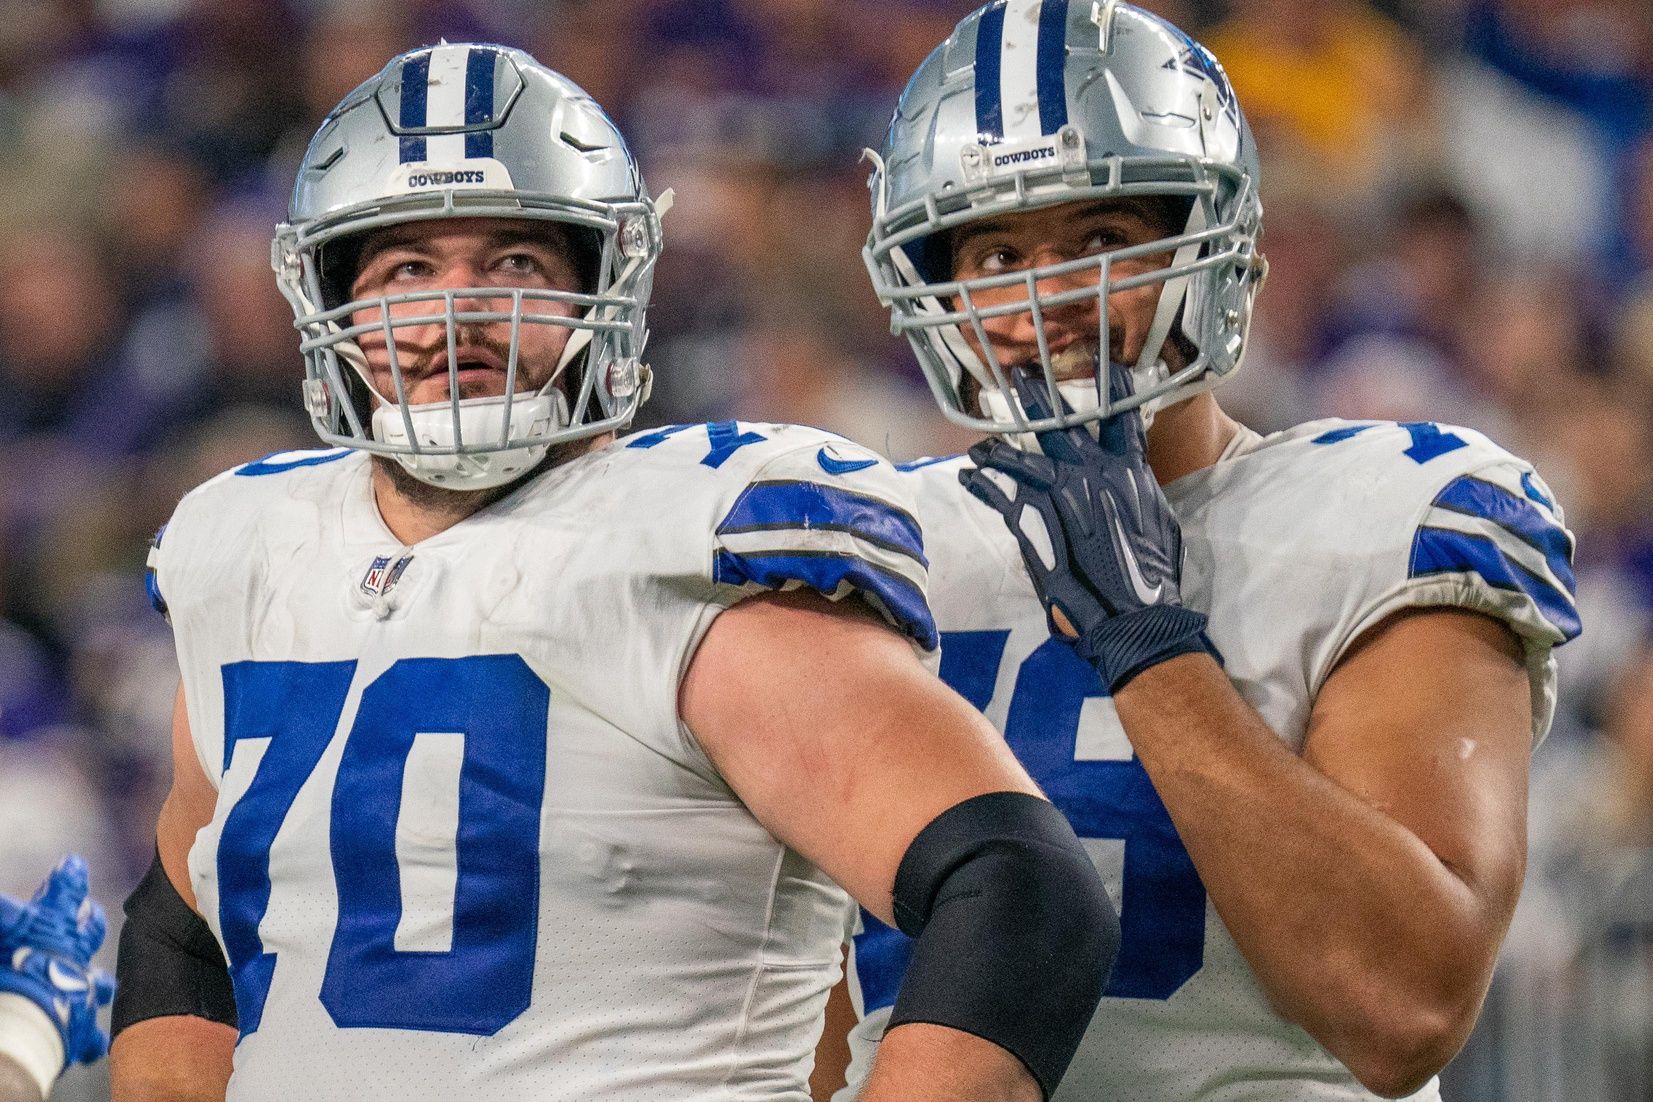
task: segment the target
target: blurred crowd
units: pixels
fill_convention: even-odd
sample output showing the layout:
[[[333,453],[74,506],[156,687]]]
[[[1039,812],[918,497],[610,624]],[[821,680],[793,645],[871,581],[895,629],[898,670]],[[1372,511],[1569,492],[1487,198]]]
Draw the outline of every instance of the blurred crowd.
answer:
[[[328,109],[396,52],[446,37],[518,44],[589,89],[627,133],[653,191],[676,189],[651,315],[655,395],[642,424],[728,418],[800,421],[836,430],[902,459],[956,451],[970,442],[936,413],[904,345],[890,337],[859,258],[869,219],[861,148],[878,144],[905,79],[973,0],[5,0],[0,27],[0,891],[25,891],[65,848],[88,854],[106,899],[118,900],[150,861],[155,813],[168,779],[168,730],[176,676],[166,626],[146,602],[141,574],[148,539],[186,489],[234,463],[315,441],[300,411],[297,339],[268,267],[268,243],[307,138]],[[1149,0],[1145,4],[1203,38],[1227,68],[1260,140],[1270,281],[1261,297],[1246,369],[1221,393],[1226,406],[1264,432],[1318,416],[1447,421],[1479,428],[1539,465],[1576,530],[1584,636],[1562,652],[1563,695],[1554,733],[1535,758],[1533,884],[1511,947],[1533,944],[1540,974],[1564,976],[1594,928],[1566,905],[1581,868],[1612,880],[1626,857],[1653,848],[1653,513],[1653,10],[1639,0]]]

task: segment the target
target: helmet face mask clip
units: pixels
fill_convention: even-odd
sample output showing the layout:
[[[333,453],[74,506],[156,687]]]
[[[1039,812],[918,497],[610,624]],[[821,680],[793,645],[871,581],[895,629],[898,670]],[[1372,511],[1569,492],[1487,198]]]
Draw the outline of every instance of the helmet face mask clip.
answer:
[[[271,254],[279,286],[293,308],[306,364],[305,407],[323,441],[386,456],[431,485],[468,490],[501,486],[531,471],[555,444],[621,430],[647,397],[646,310],[666,199],[656,205],[613,123],[585,93],[523,52],[490,45],[445,44],[404,53],[340,104],[314,137],[301,167],[288,220],[278,230]],[[502,220],[517,229],[538,225],[580,275],[579,287],[440,287],[353,299],[351,285],[364,244],[389,227],[416,223],[436,233],[452,220]],[[503,393],[468,393],[461,362],[474,354],[504,375]],[[409,402],[412,386],[446,367],[447,392],[437,401]]]
[[[873,167],[873,226],[863,255],[877,294],[891,312],[892,331],[907,337],[945,414],[976,431],[1010,435],[1101,420],[1133,407],[1151,412],[1215,385],[1239,367],[1263,263],[1255,248],[1261,225],[1256,148],[1220,65],[1184,32],[1130,4],[1050,0],[997,0],[966,17],[910,81]],[[961,227],[1066,204],[1097,205],[1143,197],[1174,200],[1187,217],[1164,236],[1123,249],[968,279],[937,267]],[[1078,365],[1050,352],[1046,315],[1094,301],[1098,332],[1088,342],[1096,360],[1109,356],[1110,296],[1148,286],[1158,286],[1157,306],[1132,367],[1133,393],[1109,397],[1103,364]],[[1038,345],[1031,362],[1005,364],[988,331],[1024,314]],[[1052,417],[1029,419],[1008,383],[1012,368],[1045,379]],[[1169,263],[1147,272],[1124,261],[1163,255]]]

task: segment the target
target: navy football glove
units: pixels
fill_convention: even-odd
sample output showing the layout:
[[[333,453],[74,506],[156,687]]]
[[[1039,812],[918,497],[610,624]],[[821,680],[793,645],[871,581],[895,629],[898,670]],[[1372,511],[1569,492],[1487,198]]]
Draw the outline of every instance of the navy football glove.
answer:
[[[39,1006],[59,1032],[67,1062],[93,1063],[108,1051],[109,1036],[98,1024],[98,1009],[112,1001],[114,978],[90,965],[90,959],[105,939],[106,921],[102,908],[88,897],[88,872],[85,860],[75,854],[61,860],[30,904],[22,904],[0,894],[0,991],[20,995]]]
[[[1017,540],[1031,581],[1045,606],[1054,634],[1070,638],[1077,652],[1095,668],[1113,692],[1144,669],[1182,653],[1216,653],[1204,635],[1205,615],[1181,606],[1180,581],[1182,550],[1180,527],[1147,462],[1142,416],[1134,409],[1101,422],[1096,439],[1085,425],[1036,434],[1042,454],[1029,453],[998,437],[978,443],[969,452],[979,469],[960,471],[960,482],[976,497],[1001,514]],[[1051,417],[1043,383],[1016,371],[1011,379],[1029,419]],[[1109,381],[1116,400],[1130,393],[1128,369],[1114,365]]]

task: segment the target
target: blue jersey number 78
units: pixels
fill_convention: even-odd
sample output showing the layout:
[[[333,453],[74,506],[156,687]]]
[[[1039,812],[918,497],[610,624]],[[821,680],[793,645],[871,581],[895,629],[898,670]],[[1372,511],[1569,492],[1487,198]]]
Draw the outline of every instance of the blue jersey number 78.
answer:
[[[1206,910],[1205,888],[1141,762],[1076,760],[1079,727],[1085,700],[1106,695],[1097,673],[1063,642],[1050,638],[1030,654],[1017,672],[1004,737],[1026,769],[1082,837],[1122,841],[1121,949],[1105,994],[1110,997],[1168,1000],[1203,964]],[[1009,634],[1008,630],[942,633],[942,679],[978,708],[985,708],[991,698]],[[855,965],[865,1013],[892,1004],[910,956],[910,940],[863,911],[863,932],[855,940]]]

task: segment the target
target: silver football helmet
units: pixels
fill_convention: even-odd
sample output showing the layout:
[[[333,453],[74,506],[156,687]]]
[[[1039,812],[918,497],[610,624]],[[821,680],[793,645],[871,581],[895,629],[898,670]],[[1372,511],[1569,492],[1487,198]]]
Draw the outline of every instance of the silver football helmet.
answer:
[[[907,336],[948,418],[978,431],[1007,434],[1093,422],[1141,405],[1145,414],[1220,382],[1239,367],[1264,263],[1255,250],[1262,217],[1257,149],[1229,82],[1217,60],[1190,36],[1154,15],[1118,0],[995,0],[966,17],[919,69],[903,93],[881,153],[872,153],[873,226],[863,254],[877,294],[891,311],[893,332]],[[946,235],[968,222],[1059,204],[1146,195],[1186,198],[1187,222],[1179,234],[1114,252],[961,281],[952,279]],[[1046,344],[1044,314],[1066,305],[1098,298],[1100,356],[1108,356],[1108,294],[1161,283],[1156,314],[1133,370],[1134,393],[1109,397],[1105,363],[1063,382]],[[1038,363],[1002,364],[986,336],[984,319],[1030,313],[1039,350]],[[1031,420],[1014,394],[1007,371],[1042,369],[1053,416]],[[1123,259],[1169,253],[1168,267],[1115,278],[1112,266]],[[981,305],[982,292],[1022,287],[1014,300]],[[1176,368],[1166,367],[1165,352],[1174,345]],[[1073,277],[1095,269],[1096,281]]]
[[[650,374],[643,362],[646,309],[668,195],[656,206],[615,124],[584,91],[519,50],[490,45],[445,43],[401,54],[334,108],[311,141],[298,173],[288,221],[278,227],[271,254],[279,286],[294,310],[306,364],[305,405],[322,440],[393,457],[418,479],[446,488],[477,489],[504,484],[532,469],[552,444],[624,428],[648,395]],[[559,224],[582,272],[578,290],[459,288],[349,300],[355,260],[365,233],[400,223],[457,217],[541,220]],[[409,404],[406,364],[398,362],[396,332],[445,325],[450,397],[434,403]],[[510,333],[503,395],[462,398],[459,351],[467,332],[485,325]],[[523,329],[544,324],[571,331],[551,377],[538,387],[518,389]],[[371,333],[389,351],[391,387],[376,387],[361,343]]]

